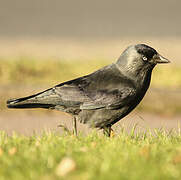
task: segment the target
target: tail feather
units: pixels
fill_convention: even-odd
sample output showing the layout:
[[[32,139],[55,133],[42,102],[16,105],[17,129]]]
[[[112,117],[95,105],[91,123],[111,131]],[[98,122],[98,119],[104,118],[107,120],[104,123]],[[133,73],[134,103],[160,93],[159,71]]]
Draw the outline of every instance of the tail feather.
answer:
[[[46,91],[33,95],[17,99],[11,99],[7,101],[7,107],[10,108],[50,108],[55,106],[55,105],[47,103],[47,102],[45,103],[37,98],[37,97],[47,91],[46,89]]]

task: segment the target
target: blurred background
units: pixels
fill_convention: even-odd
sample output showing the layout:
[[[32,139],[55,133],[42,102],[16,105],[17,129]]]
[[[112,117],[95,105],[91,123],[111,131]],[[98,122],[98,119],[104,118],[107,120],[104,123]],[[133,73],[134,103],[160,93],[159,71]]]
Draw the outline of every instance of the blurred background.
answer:
[[[6,100],[13,97],[26,96],[43,90],[64,81],[84,75],[94,71],[103,66],[111,63],[115,61],[126,47],[132,44],[144,43],[150,45],[165,57],[171,60],[172,64],[160,65],[154,69],[151,86],[146,96],[138,108],[114,127],[118,129],[124,122],[128,128],[137,122],[141,128],[164,127],[168,129],[177,127],[181,119],[181,65],[180,61],[181,39],[181,10],[180,12],[181,2],[176,0],[158,1],[154,0],[150,1],[146,1],[142,0],[134,1],[129,0],[125,1],[117,0],[111,1],[105,0],[93,1],[78,0],[74,1],[66,0],[33,0],[29,1],[19,0],[12,1],[8,0],[4,1],[0,0],[0,80],[1,84],[0,89],[0,130],[4,130],[9,133],[13,131],[26,134],[30,134],[34,131],[39,132],[44,129],[60,130],[56,126],[61,123],[71,128],[71,118],[65,114],[60,112],[45,110],[10,110],[6,108]],[[80,129],[84,131],[85,127],[79,124]]]

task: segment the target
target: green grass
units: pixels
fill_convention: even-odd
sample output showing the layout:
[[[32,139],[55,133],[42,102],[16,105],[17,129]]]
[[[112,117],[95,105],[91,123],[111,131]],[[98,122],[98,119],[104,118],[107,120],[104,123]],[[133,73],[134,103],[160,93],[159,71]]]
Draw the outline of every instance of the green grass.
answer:
[[[110,63],[105,60],[94,60],[90,61],[82,60],[74,60],[70,61],[62,59],[56,59],[58,60],[52,59],[43,59],[39,60],[34,58],[24,58],[23,57],[16,59],[12,60],[8,59],[0,59],[0,79],[1,83],[6,85],[9,84],[28,84],[26,83],[33,85],[41,84],[60,83],[66,80],[68,80],[84,75],[88,74],[107,64],[109,64]]]
[[[33,85],[40,84],[48,84],[59,83],[74,78],[88,74],[102,67],[111,63],[113,63],[109,61],[104,59],[97,59],[89,60],[79,59],[70,61],[62,59],[42,59],[40,60],[35,58],[23,57],[13,59],[0,59],[0,80],[1,84],[29,84]],[[172,65],[171,63],[166,65],[159,65],[155,68],[152,79],[152,86],[156,87],[181,88],[181,66]]]
[[[129,135],[123,128],[119,134],[112,138],[107,138],[103,136],[93,133],[85,137],[80,134],[77,139],[71,135],[65,135],[61,136],[52,132],[27,137],[15,134],[9,136],[3,132],[0,132],[0,179],[5,180],[37,179],[40,180],[63,179],[74,180],[100,179],[104,180],[108,179],[131,179],[135,180],[146,179],[181,179],[181,135],[180,131],[167,132],[163,130],[156,130],[152,135],[148,129],[147,134],[139,132],[135,135],[134,127]],[[0,103],[1,110],[6,109],[5,102],[9,98],[14,97],[23,96],[25,92],[15,88],[28,85],[33,88],[39,85],[44,85],[48,87],[92,72],[103,66],[111,63],[110,61],[102,59],[102,60],[95,59],[91,61],[81,60],[77,60],[71,61],[59,59],[55,60],[49,59],[43,59],[39,60],[34,58],[21,57],[16,59],[0,59],[0,77],[1,87],[9,87],[1,91],[1,99]],[[173,114],[180,113],[181,104],[179,95],[171,91],[181,87],[181,66],[176,66],[169,64],[167,65],[160,65],[156,67],[153,73],[152,83],[151,87],[170,90],[171,94],[161,91],[160,94],[156,92],[148,93],[141,105],[137,108],[142,111]],[[60,163],[65,157],[70,158],[75,164],[75,169],[63,176],[59,175],[58,170]]]
[[[77,138],[70,135],[65,135],[61,136],[52,132],[42,134],[41,136],[35,135],[28,137],[15,134],[11,136],[7,136],[4,132],[0,132],[0,180],[13,179],[13,180],[30,179],[49,180],[52,179],[86,180],[88,179],[92,180],[97,179],[107,180],[112,179],[132,179],[137,180],[144,179],[180,179],[181,177],[181,136],[180,132],[166,132],[163,130],[155,130],[154,135],[149,132],[146,134],[139,132],[135,133],[134,128],[130,134],[126,133],[123,128],[120,133],[112,138],[109,138],[93,133],[85,137],[80,134]],[[75,168],[64,176],[59,175],[59,169],[60,163],[64,157],[67,157],[75,163]]]

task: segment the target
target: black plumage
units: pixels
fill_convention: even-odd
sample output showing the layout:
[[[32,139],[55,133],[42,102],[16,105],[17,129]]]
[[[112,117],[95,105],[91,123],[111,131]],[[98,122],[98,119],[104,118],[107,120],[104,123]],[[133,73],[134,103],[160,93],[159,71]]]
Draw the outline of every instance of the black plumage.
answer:
[[[78,120],[83,123],[89,124],[92,127],[103,128],[110,136],[110,129],[112,125],[121,119],[134,109],[137,106],[144,96],[150,84],[152,71],[157,63],[168,63],[169,61],[158,54],[156,50],[144,44],[139,44],[137,45],[129,46],[121,55],[117,62],[102,68],[86,76],[62,83],[54,87],[34,95],[22,98],[7,101],[7,106],[10,108],[46,108],[55,109],[69,113]]]

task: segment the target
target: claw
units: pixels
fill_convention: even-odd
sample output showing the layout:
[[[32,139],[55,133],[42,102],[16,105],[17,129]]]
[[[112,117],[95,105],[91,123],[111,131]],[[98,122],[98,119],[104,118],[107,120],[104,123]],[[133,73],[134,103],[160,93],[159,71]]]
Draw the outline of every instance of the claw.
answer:
[[[112,128],[111,127],[110,138],[111,138],[115,136],[115,134]]]

